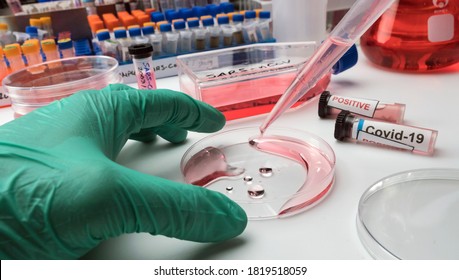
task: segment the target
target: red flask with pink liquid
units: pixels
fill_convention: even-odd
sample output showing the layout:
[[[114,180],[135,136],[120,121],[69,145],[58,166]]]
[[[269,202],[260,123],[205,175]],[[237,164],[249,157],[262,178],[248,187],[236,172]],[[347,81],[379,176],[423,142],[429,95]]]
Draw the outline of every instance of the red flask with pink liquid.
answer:
[[[440,69],[455,64],[459,62],[459,0],[399,0],[392,5],[372,26],[361,38],[361,49],[371,62],[383,67],[395,70],[418,72]]]

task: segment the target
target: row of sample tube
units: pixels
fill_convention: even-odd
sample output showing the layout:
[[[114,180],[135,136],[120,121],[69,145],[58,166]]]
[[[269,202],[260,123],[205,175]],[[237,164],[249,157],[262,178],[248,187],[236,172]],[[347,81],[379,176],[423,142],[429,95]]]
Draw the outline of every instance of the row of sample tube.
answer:
[[[148,2],[150,2],[151,8],[155,8],[159,11],[165,11],[169,9],[173,9],[178,10],[182,8],[190,8],[196,6],[204,6],[210,4],[220,4],[220,0],[144,0],[140,2],[142,2],[145,9],[145,5],[148,5]]]
[[[1,50],[1,59],[7,68],[9,72],[17,71],[25,67],[41,63],[47,61],[56,60],[62,58],[74,56],[73,45],[71,39],[65,39],[60,41],[56,44],[55,39],[47,39],[39,41],[38,39],[30,39],[21,44],[16,43],[5,45]]]
[[[18,43],[21,44],[25,41],[29,39],[47,39],[54,38],[54,36],[51,24],[51,17],[42,17],[38,18],[29,18],[29,25],[25,27],[25,32],[16,31],[12,32],[9,28],[8,24],[4,23],[0,23],[0,45],[3,47],[8,44]]]
[[[200,20],[196,18],[190,18],[186,21],[182,20],[176,20],[172,23],[165,21],[144,23],[142,28],[138,25],[129,26],[127,29],[123,27],[115,27],[111,33],[109,29],[101,29],[96,32],[95,49],[99,49],[101,54],[111,56],[119,60],[121,64],[130,63],[131,61],[128,50],[129,46],[148,43],[152,45],[153,49],[153,57],[157,58],[163,56],[175,56],[175,55],[241,45],[262,42],[268,42],[273,40],[270,25],[270,13],[267,11],[261,11],[257,20],[255,11],[245,11],[245,17],[241,14],[233,14],[231,22],[228,15],[223,14],[219,15],[215,18],[209,17],[204,17]]]

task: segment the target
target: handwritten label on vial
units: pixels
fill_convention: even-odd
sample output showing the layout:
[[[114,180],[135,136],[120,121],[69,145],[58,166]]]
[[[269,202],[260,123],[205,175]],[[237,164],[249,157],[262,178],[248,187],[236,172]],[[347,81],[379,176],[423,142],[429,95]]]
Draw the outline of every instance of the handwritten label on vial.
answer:
[[[161,78],[173,76],[177,76],[177,65],[175,61],[177,57],[167,57],[169,58],[155,59],[153,60],[153,64],[152,69],[154,72],[156,78]],[[123,79],[123,83],[137,83],[135,68],[132,63],[127,64],[123,64],[118,67],[118,73]]]
[[[376,109],[378,105],[379,101],[375,100],[371,100],[365,99],[345,97],[333,95],[330,95],[327,105],[331,107],[352,112],[360,115],[369,117],[373,117]]]
[[[3,93],[0,92],[0,107],[7,106],[11,105],[11,100],[7,94]]]
[[[136,59],[134,64],[136,67],[136,71],[138,86],[139,89],[156,89],[156,82],[154,73],[152,67],[153,67],[151,58],[146,58],[148,59]]]
[[[353,126],[352,133],[352,138],[363,142],[367,142],[385,145],[397,148],[409,150],[415,150],[427,153],[429,153],[430,144],[433,136],[433,132],[432,130],[381,122],[372,122],[374,121],[360,119],[358,123]]]

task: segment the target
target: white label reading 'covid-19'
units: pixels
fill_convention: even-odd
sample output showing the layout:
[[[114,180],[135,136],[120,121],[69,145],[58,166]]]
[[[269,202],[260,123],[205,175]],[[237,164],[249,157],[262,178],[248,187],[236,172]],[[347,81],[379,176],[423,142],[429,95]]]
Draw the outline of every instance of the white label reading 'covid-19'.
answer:
[[[402,149],[411,150],[411,151],[415,150],[427,153],[429,152],[429,146],[434,132],[431,130],[414,127],[398,125],[389,123],[369,121],[361,119],[358,123],[353,126],[352,137],[359,141],[380,144]]]

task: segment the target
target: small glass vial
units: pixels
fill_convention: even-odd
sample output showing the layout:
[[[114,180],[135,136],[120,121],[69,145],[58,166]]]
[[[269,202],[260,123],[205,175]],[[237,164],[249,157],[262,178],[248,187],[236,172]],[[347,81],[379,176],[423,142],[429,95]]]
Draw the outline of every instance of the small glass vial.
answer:
[[[119,61],[121,57],[120,52],[121,54],[121,49],[120,44],[116,41],[111,39],[109,31],[102,31],[97,33],[97,38],[99,42],[99,46],[103,55],[110,56],[118,60]]]
[[[252,43],[256,43],[260,41],[257,34],[257,25],[258,25],[256,21],[256,12],[251,10],[245,12],[245,19],[243,25],[242,23],[243,34],[245,42]]]
[[[222,31],[220,26],[214,24],[214,18],[211,18],[203,20],[203,25],[208,29],[209,47],[212,49],[218,48],[220,47],[221,37]]]
[[[129,47],[129,52],[132,58],[135,69],[137,79],[138,89],[156,89],[156,81],[154,72],[152,56],[153,48],[151,44],[139,44],[137,45],[133,45]]]
[[[229,17],[225,15],[226,16],[222,16],[218,17],[217,22],[218,20],[218,24],[222,30],[223,46],[227,47],[232,46],[233,42],[233,38],[234,28],[229,23]]]
[[[143,35],[149,39],[149,43],[152,45],[153,49],[153,57],[160,56],[162,51],[162,34],[155,34],[155,29],[152,25],[148,25],[143,27],[142,26],[142,31]]]
[[[189,18],[187,21],[188,31],[189,29],[192,33],[192,49],[195,50],[196,48],[196,32],[199,28],[200,30],[200,23],[199,19],[195,18]]]
[[[193,32],[188,29],[186,29],[186,23],[183,21],[176,21],[178,22],[174,22],[174,27],[175,31],[179,34],[179,52],[182,53],[188,53],[192,51],[192,33]]]
[[[60,39],[58,42],[58,47],[62,58],[66,58],[73,57],[75,56],[74,47],[73,49],[73,44],[72,40],[68,39]]]
[[[321,95],[319,100],[318,113],[321,118],[331,117],[335,117],[343,110],[345,110],[358,115],[381,120],[383,121],[395,123],[402,123],[403,121],[405,109],[405,104],[395,103],[385,103],[377,100],[363,99],[365,98],[345,97],[336,95],[332,95],[329,91],[324,91]]]
[[[132,39],[127,36],[127,32],[125,28],[123,27],[118,27],[114,29],[113,33],[116,40],[119,44],[121,48],[120,55],[120,64],[128,64],[132,62],[131,56],[130,56],[128,48],[132,45]]]
[[[343,111],[337,115],[335,126],[334,137],[338,140],[350,139],[359,142],[369,143],[398,149],[407,150],[417,154],[426,155],[432,155],[434,152],[434,148],[438,132],[434,130],[410,126],[370,120],[359,118],[347,111]]]
[[[240,14],[234,14],[233,16],[233,20],[234,34],[233,32],[234,38],[234,42],[237,46],[238,45],[244,44],[244,37],[242,29],[242,24],[244,20],[244,16]]]
[[[172,32],[172,25],[169,23],[165,23],[160,26],[160,31],[163,36],[162,41],[163,39],[163,51],[168,55],[176,55],[177,53],[177,47],[179,35],[178,33]]]
[[[139,26],[129,26],[128,29],[129,35],[134,44],[144,44],[149,43],[149,39],[146,37],[142,36],[142,34],[141,30]]]
[[[272,23],[270,12],[268,11],[260,11],[259,16],[259,18],[257,26],[257,35],[260,41],[269,41],[273,39],[272,31],[271,26],[271,21]]]

